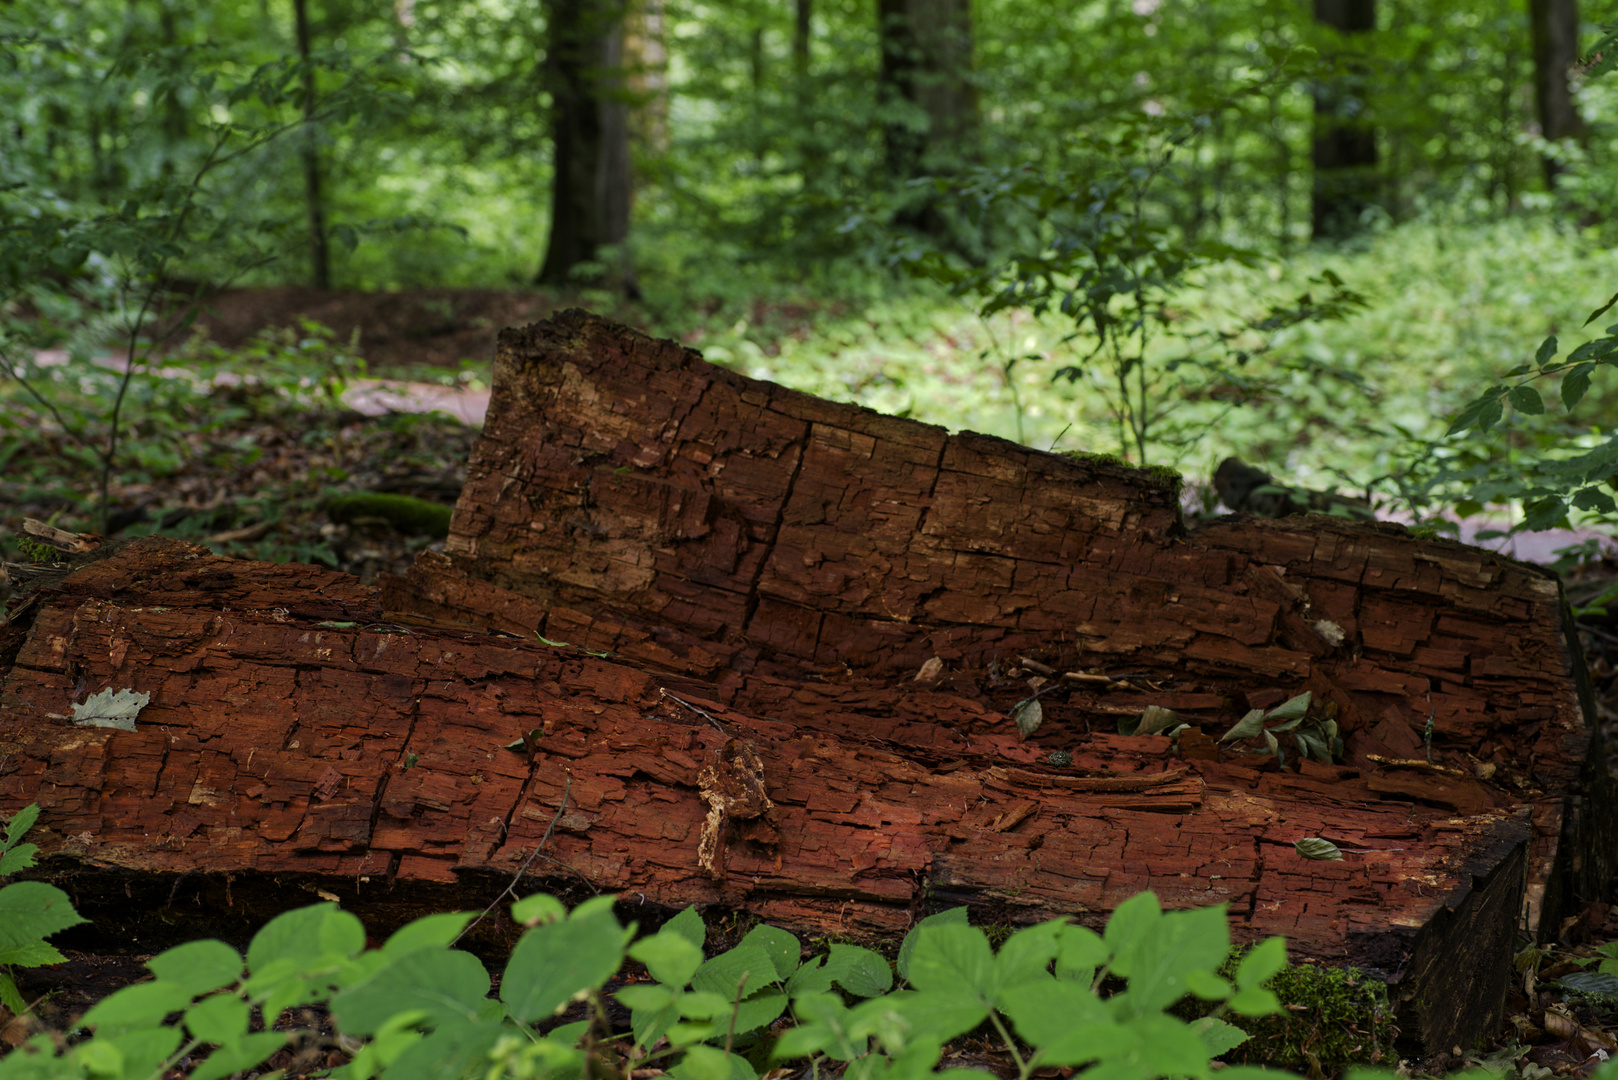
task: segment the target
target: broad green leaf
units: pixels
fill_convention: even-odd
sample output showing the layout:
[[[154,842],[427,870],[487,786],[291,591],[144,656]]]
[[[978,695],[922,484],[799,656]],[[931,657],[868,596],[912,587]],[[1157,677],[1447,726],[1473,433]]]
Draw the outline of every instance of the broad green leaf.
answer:
[[[256,933],[249,946],[247,958],[249,968],[255,976],[272,962],[290,960],[300,969],[305,970],[355,956],[365,947],[365,931],[359,919],[331,903],[323,903],[286,912],[274,918]]]
[[[863,1002],[856,1009],[871,1006],[900,1014],[908,1021],[911,1037],[933,1039],[944,1042],[970,1031],[983,1022],[989,1015],[989,1006],[982,996],[964,987],[956,986],[938,990],[899,992]]]
[[[1303,718],[1312,699],[1312,692],[1307,691],[1289,699],[1266,713],[1269,719],[1285,720],[1295,720]]]
[[[30,804],[12,815],[6,825],[4,846],[9,848],[18,843],[21,839],[36,823],[40,813],[40,807],[36,804]]]
[[[1560,395],[1565,407],[1570,410],[1579,402],[1589,389],[1593,364],[1584,363],[1571,368],[1563,377],[1560,387]]]
[[[1118,907],[1106,930],[1107,941],[1114,946],[1112,972],[1129,978],[1128,988],[1108,1001],[1123,1016],[1147,1016],[1161,1011],[1188,994],[1187,976],[1192,970],[1215,971],[1229,952],[1229,932],[1225,905],[1163,913],[1150,893],[1142,894],[1151,902],[1137,905],[1138,895]]]
[[[940,992],[968,992],[991,1002],[996,992],[994,960],[986,935],[977,928],[957,923],[926,927],[920,931],[910,962],[909,982],[918,990]]]
[[[404,1047],[386,1070],[386,1080],[443,1080],[464,1075],[469,1064],[485,1058],[489,1051],[502,1036],[510,1034],[512,1028],[497,1021],[484,1019],[477,1021],[460,1021],[440,1027],[423,1038]]]
[[[1057,979],[1077,982],[1088,985],[1093,981],[1096,969],[1110,960],[1111,952],[1107,944],[1100,935],[1086,927],[1070,924],[1064,928],[1060,941],[1054,969]]]
[[[151,1026],[132,1031],[110,1038],[97,1038],[80,1045],[82,1049],[100,1048],[115,1055],[125,1076],[138,1080],[158,1075],[159,1068],[181,1044],[181,1032],[177,1027]],[[83,1059],[90,1064],[90,1054]],[[90,1070],[92,1076],[96,1075],[93,1066]]]
[[[1591,314],[1584,325],[1588,325],[1599,318],[1614,306],[1614,304],[1618,304],[1618,294],[1615,294],[1612,298],[1595,310]]]
[[[446,912],[432,914],[416,919],[394,932],[380,950],[382,954],[391,960],[410,952],[425,948],[448,948],[457,938],[474,917],[473,912]]]
[[[554,1014],[576,996],[598,988],[619,969],[624,953],[624,932],[613,915],[609,897],[609,903],[603,905],[590,901],[580,905],[565,922],[547,924],[528,930],[519,941],[503,974],[500,995],[515,1019],[525,1024]]]
[[[183,1011],[192,1001],[192,995],[182,987],[162,982],[147,982],[124,987],[98,1002],[80,1020],[80,1026],[93,1029],[100,1035],[108,1036],[143,1027],[158,1026],[169,1013]]]
[[[42,882],[24,881],[0,887],[0,948],[13,947],[48,937],[56,932],[87,921],[76,912],[66,893],[56,887]]]
[[[1012,1022],[1018,1034],[1031,1045],[1042,1046],[1053,1043],[1073,1030],[1075,1025],[1110,1023],[1110,1018],[1105,1007],[1087,985],[1047,977],[1046,981],[1027,981],[1003,992],[997,1002],[1000,1009]]]
[[[250,1016],[249,1005],[240,998],[230,994],[214,994],[195,1004],[186,1012],[185,1025],[194,1037],[204,1042],[224,1045],[234,1041],[247,1032]]]
[[[1522,527],[1528,531],[1541,531],[1559,527],[1567,516],[1567,507],[1561,498],[1554,496],[1546,496],[1530,502],[1524,507],[1524,517]]]
[[[1305,837],[1295,841],[1294,846],[1297,853],[1307,859],[1325,861],[1340,861],[1343,857],[1336,845],[1322,838],[1316,837]]]
[[[193,995],[201,995],[235,983],[242,976],[243,960],[237,951],[221,941],[209,939],[189,942],[169,949],[151,958],[146,965],[159,980],[181,987]]]
[[[1060,948],[1060,942],[1065,926],[1064,920],[1057,919],[1019,930],[1010,936],[1001,946],[995,957],[995,981],[999,994],[1004,994],[1007,989],[1028,981],[1045,981],[1049,979],[1048,970]]]
[[[675,1000],[677,992],[669,986],[658,983],[637,983],[620,987],[613,996],[624,1006],[633,1010],[655,1011],[665,1008]]]
[[[693,906],[688,906],[663,925],[660,932],[672,931],[683,936],[699,949],[705,946],[706,930],[704,922]]]
[[[691,980],[692,988],[720,994],[730,1000],[736,998],[739,986],[744,996],[778,981],[775,965],[767,952],[759,947],[744,943],[703,963]]]
[[[31,843],[21,843],[7,849],[0,856],[0,877],[10,876],[34,865],[38,850],[38,845]]]
[[[1280,1011],[1282,1007],[1279,999],[1274,992],[1258,987],[1241,988],[1227,1000],[1227,1005],[1232,1012],[1242,1016],[1262,1016],[1271,1015]]]
[[[1209,1053],[1216,1056],[1226,1052],[1247,1041],[1249,1035],[1233,1025],[1214,1017],[1202,1017],[1191,1024],[1192,1029],[1208,1048]]]
[[[968,909],[963,906],[942,911],[921,920],[906,934],[896,958],[896,967],[900,978],[909,981],[909,964],[919,933],[926,927],[946,925],[966,925],[968,921]]]
[[[19,1015],[27,1011],[27,1003],[23,998],[20,991],[11,975],[0,967],[0,1004],[15,1014]],[[0,1059],[0,1075],[3,1075],[5,1059]]]
[[[1574,493],[1571,501],[1574,508],[1610,513],[1618,510],[1618,506],[1610,495],[1600,487],[1590,486],[1581,489]]]
[[[675,1080],[756,1080],[757,1074],[747,1060],[735,1054],[727,1054],[721,1049],[705,1046],[694,1046],[688,1049],[678,1064],[668,1071]]]
[[[1446,433],[1449,436],[1476,426],[1485,433],[1500,417],[1502,413],[1499,398],[1504,391],[1503,387],[1495,386],[1490,388],[1463,408],[1461,412],[1453,419]]]
[[[1238,964],[1235,973],[1235,981],[1238,987],[1245,988],[1258,987],[1284,969],[1286,965],[1286,942],[1284,938],[1278,936],[1267,938],[1246,952]]]
[[[548,894],[534,894],[514,902],[511,907],[511,914],[514,921],[521,925],[528,927],[561,921],[566,918],[566,908],[557,898]],[[523,741],[519,740],[516,744],[507,744],[513,748],[521,747]]]
[[[1261,709],[1252,709],[1219,739],[1220,742],[1257,736],[1262,732],[1266,713]]]
[[[1558,350],[1558,339],[1553,335],[1546,338],[1541,344],[1536,352],[1534,359],[1535,364],[1542,370],[1548,367]]]
[[[848,992],[860,997],[873,997],[887,992],[893,985],[893,975],[888,961],[878,953],[864,947],[834,943],[830,947],[825,969],[836,984]]]
[[[659,982],[678,988],[686,986],[703,962],[703,951],[683,935],[665,927],[660,933],[637,942],[629,948],[628,955],[646,966],[651,976]]]
[[[1068,1025],[1064,1034],[1044,1044],[1033,1056],[1033,1063],[1039,1066],[1080,1066],[1101,1058],[1123,1057],[1139,1051],[1140,1042],[1130,1028],[1110,1020],[1091,1023],[1074,1023]],[[1154,1075],[1143,1073],[1143,1077]]]
[[[696,1020],[713,1019],[719,1017],[728,1017],[732,1010],[734,998],[710,991],[693,991],[674,995],[673,1001],[677,1012],[683,1019]]]
[[[1186,972],[1185,981],[1187,990],[1196,997],[1206,1001],[1223,1001],[1231,995],[1234,989],[1230,983],[1213,972],[1201,969],[1194,969]]]
[[[1542,414],[1545,410],[1541,396],[1533,387],[1525,385],[1519,385],[1511,388],[1508,392],[1508,397],[1512,405],[1516,410],[1525,414],[1534,415]]]
[[[334,1020],[346,1034],[360,1036],[373,1034],[395,1013],[406,1010],[420,1010],[426,1015],[426,1025],[435,1027],[455,1021],[468,1021],[476,1016],[490,989],[490,979],[480,960],[465,951],[423,948],[408,952],[385,966],[370,978],[340,992],[330,1002]]]
[[[246,1034],[236,1041],[219,1047],[189,1074],[190,1080],[217,1080],[256,1067],[287,1044],[288,1033],[275,1031]]]
[[[801,958],[801,946],[797,938],[786,931],[772,926],[762,925],[753,928],[740,942],[740,946],[755,946],[762,949],[770,958],[775,968],[776,975],[782,980],[788,979],[798,968]]]
[[[36,940],[5,948],[0,948],[0,965],[8,965],[31,967],[50,965],[63,962],[66,958],[56,947],[42,940]]]

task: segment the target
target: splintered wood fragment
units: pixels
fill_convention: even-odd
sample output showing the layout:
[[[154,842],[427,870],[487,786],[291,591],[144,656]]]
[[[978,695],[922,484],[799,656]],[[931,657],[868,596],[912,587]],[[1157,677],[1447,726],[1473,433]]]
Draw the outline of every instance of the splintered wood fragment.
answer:
[[[306,883],[377,919],[486,903],[527,867],[524,888],[589,886],[665,907],[716,903],[800,930],[896,940],[919,914],[961,902],[1002,923],[1066,915],[1098,927],[1121,901],[1149,887],[1170,907],[1227,903],[1237,941],[1285,933],[1296,956],[1355,964],[1387,979],[1416,1048],[1469,1044],[1503,1003],[1518,928],[1554,927],[1573,897],[1604,886],[1611,871],[1612,790],[1581,704],[1582,666],[1567,637],[1557,583],[1532,567],[1385,526],[1232,520],[1186,535],[1172,485],[1101,460],[1069,459],[818,400],[709,366],[691,352],[577,312],[501,336],[490,416],[445,548],[376,593],[318,568],[230,561],[173,541],[142,541],[37,591],[0,632],[0,812],[40,802],[46,874],[69,882],[97,920],[130,919],[130,888],[164,916],[124,927],[147,942],[160,928],[307,903]],[[1215,741],[1248,710],[1270,710],[1303,692],[1335,713],[1345,751],[1330,763],[1277,756]],[[152,694],[135,732],[75,728],[51,718],[106,687]],[[1473,757],[1497,767],[1487,779],[1395,771],[1372,758],[1425,758],[1428,717],[1433,760],[1460,769]],[[1056,672],[1088,668],[1127,674],[1132,689],[1086,683],[1032,686],[1020,656]],[[1118,733],[1148,705],[1176,713],[1174,736]],[[1025,741],[1010,715],[1037,692],[1043,720]],[[1344,860],[1310,860],[1294,846],[1309,836],[1335,844]],[[937,679],[913,677],[937,657]]]

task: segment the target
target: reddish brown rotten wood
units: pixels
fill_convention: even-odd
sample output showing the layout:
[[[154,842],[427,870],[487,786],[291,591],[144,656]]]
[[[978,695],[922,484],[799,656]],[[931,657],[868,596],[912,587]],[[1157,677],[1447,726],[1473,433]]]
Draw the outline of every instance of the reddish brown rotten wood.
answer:
[[[1591,841],[1608,789],[1587,785],[1583,816],[1565,812],[1592,759],[1555,582],[1535,570],[1465,548],[1331,522],[1227,523],[1184,536],[1172,492],[1139,473],[876,416],[714,370],[688,352],[576,314],[502,337],[495,400],[445,556],[426,558],[378,599],[336,574],[223,560],[169,541],[138,544],[37,595],[10,629],[0,699],[0,810],[40,801],[51,873],[89,890],[94,866],[174,890],[176,908],[229,873],[322,888],[360,911],[483,900],[526,860],[569,795],[536,875],[668,906],[717,902],[818,932],[894,936],[929,905],[971,902],[985,918],[1025,921],[1065,912],[1097,924],[1121,899],[1150,886],[1171,906],[1228,902],[1239,939],[1285,932],[1297,953],[1376,968],[1405,1003],[1406,1037],[1433,1049],[1471,1041],[1502,997],[1520,908],[1543,921],[1611,867],[1610,847]],[[1337,705],[1348,761],[1287,771],[1209,744],[1249,707],[1271,707],[1304,688]],[[704,772],[751,743],[774,811],[727,821],[721,872],[700,865]],[[127,686],[153,694],[133,733],[74,728],[60,718],[92,691]],[[1089,675],[1043,695],[1044,726],[1020,741],[1008,713],[1032,692],[1019,658]],[[1115,726],[1150,704],[1174,708],[1208,735],[1184,738],[1184,761],[1165,737],[1124,738]],[[1435,716],[1434,760],[1456,772],[1415,778],[1371,758],[1421,758],[1428,712]],[[1342,863],[1305,861],[1292,842],[1319,834],[1342,846]],[[440,629],[434,619],[513,633],[508,638]]]

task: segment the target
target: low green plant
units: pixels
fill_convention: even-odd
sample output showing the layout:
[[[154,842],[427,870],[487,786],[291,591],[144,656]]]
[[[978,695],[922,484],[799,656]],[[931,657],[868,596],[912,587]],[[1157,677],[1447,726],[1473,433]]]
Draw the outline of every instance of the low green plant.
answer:
[[[705,960],[703,922],[690,908],[641,941],[614,917],[610,896],[589,900],[568,912],[554,896],[534,895],[512,904],[512,917],[526,928],[504,970],[496,998],[481,961],[453,946],[473,918],[470,912],[437,914],[415,920],[369,951],[360,920],[329,903],[287,912],[258,931],[244,956],[221,941],[196,941],[168,950],[147,962],[154,978],[108,995],[79,1019],[86,1037],[36,1036],[0,1061],[0,1080],[91,1078],[98,1080],[159,1076],[189,1057],[192,1080],[213,1080],[256,1066],[288,1044],[295,1032],[253,1029],[294,1006],[325,1005],[352,1060],[331,1074],[341,1080],[407,1080],[477,1075],[535,1080],[623,1076],[622,1068],[660,1067],[677,1080],[752,1080],[774,1062],[808,1058],[815,1069],[835,1061],[851,1080],[933,1076],[944,1043],[981,1027],[1005,1051],[1023,1080],[1042,1067],[1081,1067],[1093,1078],[1212,1077],[1213,1059],[1247,1039],[1221,1016],[1264,1016],[1280,1008],[1266,984],[1285,968],[1285,945],[1278,937],[1257,945],[1222,975],[1230,944],[1224,907],[1165,913],[1146,892],[1120,905],[1101,934],[1060,919],[1015,931],[995,950],[960,908],[925,919],[906,936],[894,966],[872,950],[841,943],[804,962],[799,939],[775,927],[754,926],[735,947]],[[613,996],[630,1010],[630,1031],[617,1033],[608,1021],[603,989],[628,957],[643,964],[649,979],[623,985]],[[1164,1012],[1189,995],[1213,1005],[1209,1014],[1188,1022]],[[1223,1080],[1256,1080],[1268,1074],[1236,1065],[1219,1071]],[[553,1019],[579,1001],[584,1017],[559,1025]]]
[[[23,1014],[28,1008],[13,977],[12,967],[31,967],[62,962],[65,958],[46,938],[62,930],[85,921],[76,911],[65,893],[53,886],[39,882],[16,882],[0,887],[0,1003],[15,1014]],[[16,813],[5,823],[0,848],[0,880],[34,865],[38,845],[22,842],[23,837],[38,819],[38,804],[31,804]]]

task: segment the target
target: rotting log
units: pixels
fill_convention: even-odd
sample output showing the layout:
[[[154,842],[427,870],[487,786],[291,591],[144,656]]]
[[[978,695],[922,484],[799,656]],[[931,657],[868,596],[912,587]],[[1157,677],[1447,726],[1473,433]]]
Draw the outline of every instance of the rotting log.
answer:
[[[1395,990],[1407,1039],[1432,1050],[1471,1042],[1503,998],[1518,919],[1544,925],[1606,880],[1612,803],[1580,703],[1581,662],[1568,640],[1556,582],[1538,570],[1454,544],[1418,541],[1389,526],[1233,521],[1184,535],[1170,484],[1102,462],[1065,459],[828,403],[711,368],[690,352],[575,313],[501,338],[493,408],[455,518],[449,550],[376,593],[322,570],[224,560],[174,540],[135,543],[30,596],[0,636],[0,811],[40,802],[45,873],[68,886],[96,919],[132,923],[148,940],[162,921],[263,911],[331,894],[367,918],[398,919],[428,906],[480,906],[526,866],[525,887],[611,889],[635,905],[726,904],[800,930],[892,938],[927,908],[969,902],[986,918],[1016,923],[1067,913],[1096,925],[1121,900],[1149,886],[1170,906],[1228,902],[1237,939],[1287,933],[1295,955],[1373,968]],[[1274,759],[1224,753],[1212,740],[1243,713],[1307,689],[1335,705],[1348,745],[1342,764],[1276,769]],[[133,732],[72,726],[72,704],[113,686],[152,694]],[[1079,675],[1042,696],[1044,725],[1022,741],[1008,713],[1031,693],[1026,662]],[[1207,735],[1124,737],[1115,726],[1148,704],[1173,709]],[[1341,863],[1304,860],[1293,841],[1328,836],[1348,853]],[[1429,714],[1435,772],[1422,762]]]

